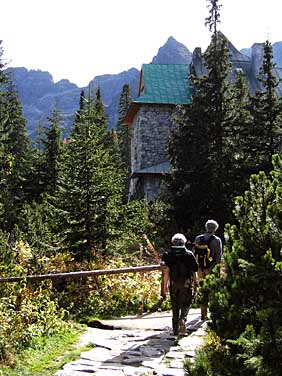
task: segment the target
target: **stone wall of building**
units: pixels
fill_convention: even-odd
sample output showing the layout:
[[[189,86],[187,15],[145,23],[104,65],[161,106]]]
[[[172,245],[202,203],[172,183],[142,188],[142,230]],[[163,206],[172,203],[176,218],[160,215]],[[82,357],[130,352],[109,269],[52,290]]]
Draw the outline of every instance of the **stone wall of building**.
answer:
[[[140,198],[144,198],[148,201],[152,201],[156,199],[159,195],[161,192],[163,188],[163,183],[160,175],[144,175],[142,176],[136,177],[132,179],[131,180],[129,193],[130,191],[129,199],[130,201],[136,199]]]
[[[131,160],[132,172],[135,172],[145,168],[160,164],[168,159],[166,150],[169,134],[172,127],[173,126],[171,118],[174,108],[169,106],[162,106],[142,105],[140,108],[138,113],[135,117],[132,127]]]
[[[172,118],[172,114],[175,108],[174,106],[167,106],[149,105],[143,104],[140,108],[134,119],[132,126],[131,155],[131,166],[133,174],[147,168],[158,165],[168,160],[167,150],[167,145],[170,132],[173,126]],[[145,175],[131,179],[130,190],[129,196],[132,198],[143,196],[149,201],[154,199],[160,194],[162,182],[160,175]]]

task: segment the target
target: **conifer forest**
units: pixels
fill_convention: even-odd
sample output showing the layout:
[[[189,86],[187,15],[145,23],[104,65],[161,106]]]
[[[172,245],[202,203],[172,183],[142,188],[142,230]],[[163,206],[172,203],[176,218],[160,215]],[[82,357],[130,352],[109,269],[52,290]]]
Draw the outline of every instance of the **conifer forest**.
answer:
[[[214,217],[220,224],[219,235],[224,243],[223,263],[200,285],[202,299],[208,296],[211,324],[206,343],[198,352],[194,363],[185,362],[185,374],[195,376],[281,376],[282,355],[282,100],[277,95],[278,80],[273,73],[272,44],[265,40],[263,62],[258,77],[263,87],[262,92],[250,93],[243,73],[239,71],[234,80],[230,80],[229,52],[226,40],[219,34],[221,5],[218,0],[209,0],[206,25],[211,37],[209,46],[204,55],[207,73],[200,78],[190,74],[189,78],[194,87],[192,104],[175,107],[174,116],[177,126],[172,130],[167,147],[171,168],[161,195],[154,203],[142,199],[129,201],[131,128],[123,125],[123,120],[131,102],[130,87],[125,85],[120,96],[119,115],[115,130],[109,131],[100,90],[82,92],[72,128],[66,135],[62,129],[60,108],[55,107],[49,118],[39,125],[36,139],[29,138],[17,91],[3,61],[3,50],[0,46],[0,278],[157,264],[173,233],[189,231],[189,237],[202,232],[205,221]],[[108,317],[153,310],[160,296],[160,273],[143,273],[134,275],[84,278],[73,280],[9,283],[0,283],[0,372],[3,364],[13,367],[17,355],[27,348],[37,346],[39,340],[69,330],[77,322],[86,322],[94,317]],[[169,308],[169,302],[164,302],[164,308]]]

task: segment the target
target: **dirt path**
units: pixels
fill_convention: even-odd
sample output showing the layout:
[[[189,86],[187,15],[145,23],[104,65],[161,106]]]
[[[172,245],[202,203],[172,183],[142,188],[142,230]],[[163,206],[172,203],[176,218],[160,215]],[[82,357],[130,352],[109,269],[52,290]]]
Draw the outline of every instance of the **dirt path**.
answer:
[[[184,359],[188,358],[193,359],[196,348],[202,345],[205,332],[204,324],[200,319],[200,311],[197,309],[191,309],[188,318],[187,328],[190,329],[189,335],[181,338],[177,338],[172,335],[171,326],[171,316],[170,312],[159,312],[135,316],[131,316],[120,319],[112,320],[103,320],[101,324],[114,327],[119,329],[108,330],[93,328],[88,328],[87,332],[80,338],[79,347],[89,343],[93,345],[93,349],[86,352],[82,352],[78,360],[65,365],[63,369],[55,374],[55,376],[88,376],[91,374],[98,376],[149,376],[153,375],[162,376],[184,376],[183,365]]]

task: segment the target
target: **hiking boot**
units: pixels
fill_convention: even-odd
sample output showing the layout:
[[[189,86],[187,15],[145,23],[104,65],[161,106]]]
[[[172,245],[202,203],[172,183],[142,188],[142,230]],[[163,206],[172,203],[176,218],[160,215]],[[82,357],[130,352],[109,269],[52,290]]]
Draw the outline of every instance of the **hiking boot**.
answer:
[[[215,326],[213,322],[211,321],[213,320],[208,320],[207,322],[206,320],[206,324],[205,322],[206,327],[210,329],[215,330]]]
[[[189,333],[189,334],[193,332],[196,332],[198,328],[196,327],[189,327],[187,328],[186,329],[187,333]]]
[[[186,328],[185,321],[182,319],[180,319],[179,326],[179,335],[185,335],[186,333]]]

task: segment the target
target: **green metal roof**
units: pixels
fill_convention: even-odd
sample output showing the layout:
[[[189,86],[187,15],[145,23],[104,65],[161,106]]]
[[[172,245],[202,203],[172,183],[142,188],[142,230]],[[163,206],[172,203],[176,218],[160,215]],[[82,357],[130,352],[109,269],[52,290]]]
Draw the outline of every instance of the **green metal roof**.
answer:
[[[167,104],[184,104],[191,103],[191,90],[188,79],[189,69],[189,64],[144,64],[142,67],[142,72],[144,84],[144,91],[133,103],[144,103]]]

